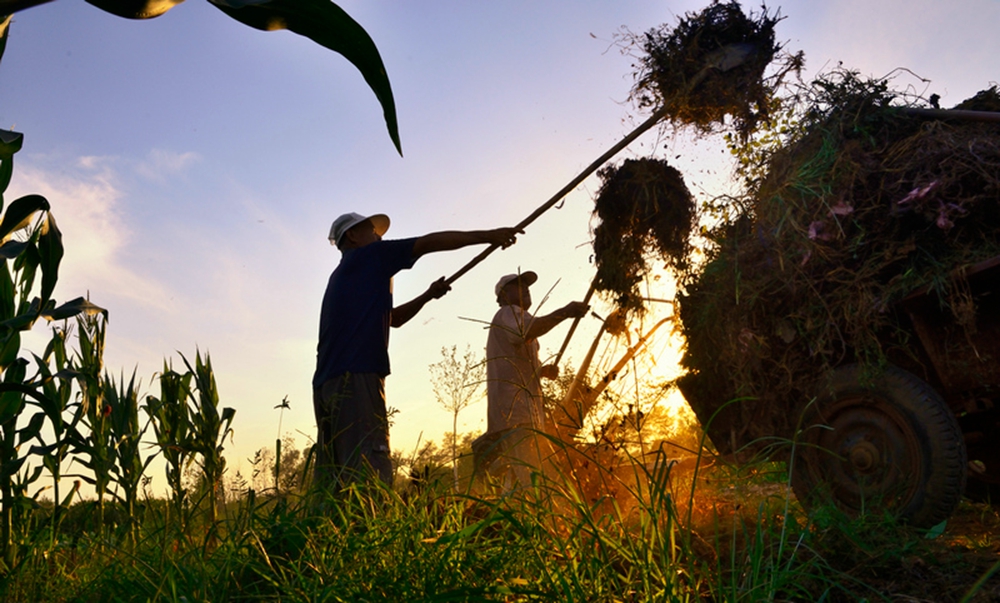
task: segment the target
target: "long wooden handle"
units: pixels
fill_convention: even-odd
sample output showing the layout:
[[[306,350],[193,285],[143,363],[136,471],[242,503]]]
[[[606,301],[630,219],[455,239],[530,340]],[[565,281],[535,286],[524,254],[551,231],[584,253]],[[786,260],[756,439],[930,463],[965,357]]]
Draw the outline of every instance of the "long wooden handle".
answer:
[[[538,208],[530,215],[514,227],[518,230],[522,230],[558,202],[612,157],[664,118],[670,109],[670,102],[665,102],[651,116],[593,162],[545,203]],[[751,44],[739,43],[719,48],[708,56],[704,65],[687,83],[684,94],[689,94],[713,71],[730,71],[745,62],[757,49]],[[491,245],[445,281],[449,285],[481,262],[500,246]]]
[[[522,230],[557,203],[611,158],[660,121],[666,113],[668,107],[663,107],[658,110],[615,145],[609,149],[541,206],[514,227],[518,230]],[[495,244],[489,246],[445,281],[449,285],[481,262],[500,246]]]
[[[955,119],[975,121],[1000,122],[1000,112],[947,109],[917,108],[904,108],[903,112],[909,115],[940,119]]]
[[[574,318],[562,345],[557,354],[552,364],[558,365],[576,329],[582,318],[582,315]],[[583,300],[583,304],[588,304],[590,301],[595,291],[596,283],[596,276],[590,286]]]

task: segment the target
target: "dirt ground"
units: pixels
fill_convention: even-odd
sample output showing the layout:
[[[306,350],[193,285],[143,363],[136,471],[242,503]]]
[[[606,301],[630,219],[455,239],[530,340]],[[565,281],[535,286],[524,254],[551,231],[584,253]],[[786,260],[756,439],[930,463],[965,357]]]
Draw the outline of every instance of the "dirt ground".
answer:
[[[993,573],[982,584],[970,600],[978,602],[1000,601],[1000,576],[997,572],[1000,561],[1000,513],[996,507],[987,504],[964,501],[948,521],[944,532],[936,538],[921,536],[905,538],[909,550],[900,550],[898,554],[875,557],[874,563],[865,563],[864,557],[850,572],[893,600],[916,601],[959,601],[989,572]]]
[[[716,536],[721,528],[729,538],[736,531],[736,546],[747,559],[757,555],[772,555],[773,560],[784,563],[774,557],[782,526],[787,526],[796,541],[798,569],[791,570],[791,580],[805,584],[818,601],[884,601],[918,603],[941,603],[962,601],[974,589],[970,602],[1000,601],[1000,506],[964,500],[946,524],[930,530],[919,530],[885,517],[849,519],[819,512],[806,515],[775,472],[774,482],[759,475],[736,481],[732,475],[715,476],[709,471],[700,481],[696,499],[693,526],[705,543],[704,553],[718,556],[717,560],[724,568],[729,551],[722,551],[709,543],[726,542]],[[748,540],[755,537],[763,543],[764,552],[755,551]],[[794,596],[784,600],[804,600]]]

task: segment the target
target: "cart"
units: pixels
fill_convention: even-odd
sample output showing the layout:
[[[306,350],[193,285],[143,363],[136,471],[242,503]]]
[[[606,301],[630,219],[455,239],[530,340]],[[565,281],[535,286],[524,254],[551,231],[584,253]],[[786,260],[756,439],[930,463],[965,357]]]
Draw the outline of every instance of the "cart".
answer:
[[[869,370],[856,363],[844,363],[819,378],[813,397],[803,408],[789,433],[773,434],[791,442],[788,459],[792,485],[798,499],[808,508],[831,502],[851,515],[874,509],[886,509],[918,526],[931,526],[948,518],[964,494],[981,497],[1000,492],[1000,256],[955,269],[945,281],[912,292],[894,308],[901,329],[887,336],[886,347],[889,364],[881,370]],[[753,446],[747,431],[726,418],[724,409],[706,406],[704,397],[693,396],[688,399],[718,450],[730,453]],[[940,303],[942,291],[950,297],[947,305]]]

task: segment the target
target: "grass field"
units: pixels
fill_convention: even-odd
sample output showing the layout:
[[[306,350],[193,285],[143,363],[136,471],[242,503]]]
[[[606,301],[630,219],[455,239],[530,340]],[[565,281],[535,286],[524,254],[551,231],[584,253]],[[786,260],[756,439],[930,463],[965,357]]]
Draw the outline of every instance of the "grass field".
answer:
[[[354,486],[337,495],[297,494],[270,496],[249,491],[224,505],[214,524],[203,514],[178,522],[167,501],[147,500],[141,507],[139,538],[133,545],[111,511],[104,527],[94,523],[93,503],[77,503],[64,520],[58,538],[51,538],[43,509],[33,516],[34,529],[24,532],[18,563],[4,572],[0,597],[5,601],[831,601],[991,601],[1000,595],[1000,583],[988,578],[997,567],[1000,517],[990,506],[964,503],[945,527],[921,532],[882,517],[843,518],[828,510],[806,517],[789,492],[781,464],[762,463],[739,469],[705,461],[695,471],[686,465],[632,466],[639,479],[616,479],[621,487],[615,497],[582,497],[569,476],[536,476],[533,488],[505,496],[451,494],[451,481],[394,490],[379,486]]]

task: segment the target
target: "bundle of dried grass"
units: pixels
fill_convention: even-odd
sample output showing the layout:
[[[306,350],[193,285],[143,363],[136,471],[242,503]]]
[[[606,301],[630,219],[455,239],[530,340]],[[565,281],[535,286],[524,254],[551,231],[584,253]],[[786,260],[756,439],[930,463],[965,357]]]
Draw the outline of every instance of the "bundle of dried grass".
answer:
[[[640,108],[664,108],[667,119],[678,125],[689,125],[707,133],[722,124],[726,115],[732,116],[734,129],[745,138],[749,137],[760,121],[768,118],[774,102],[776,88],[789,72],[799,70],[804,62],[801,54],[785,56],[774,75],[765,77],[765,71],[782,48],[775,41],[774,27],[781,17],[768,13],[765,6],[760,14],[745,15],[737,1],[721,2],[717,0],[701,12],[685,14],[675,27],[663,26],[629,40],[643,51],[632,96]],[[716,69],[726,50],[734,47],[745,49],[749,54],[731,70]]]
[[[649,261],[655,257],[665,262],[667,266],[680,271],[687,269],[690,246],[689,237],[694,225],[696,207],[679,171],[660,159],[626,159],[621,166],[604,168],[598,174],[602,181],[595,204],[595,215],[601,220],[594,232],[594,250],[597,269],[594,289],[607,293],[624,316],[642,313],[645,307],[639,285],[650,270]]]
[[[950,307],[947,276],[954,267],[1000,255],[1000,124],[922,119],[899,108],[900,96],[883,80],[863,80],[853,73],[840,72],[814,82],[798,131],[768,159],[767,175],[745,201],[745,211],[713,232],[714,245],[707,265],[686,275],[686,294],[680,298],[680,313],[688,346],[683,362],[690,372],[679,384],[703,422],[729,401],[738,399],[717,415],[710,431],[718,446],[729,449],[766,436],[792,436],[798,411],[813,395],[816,379],[832,367],[850,361],[877,368],[888,360],[906,367],[918,362],[897,303],[920,286],[935,286],[943,307]],[[1000,98],[995,88],[976,95],[976,108],[993,106]]]

